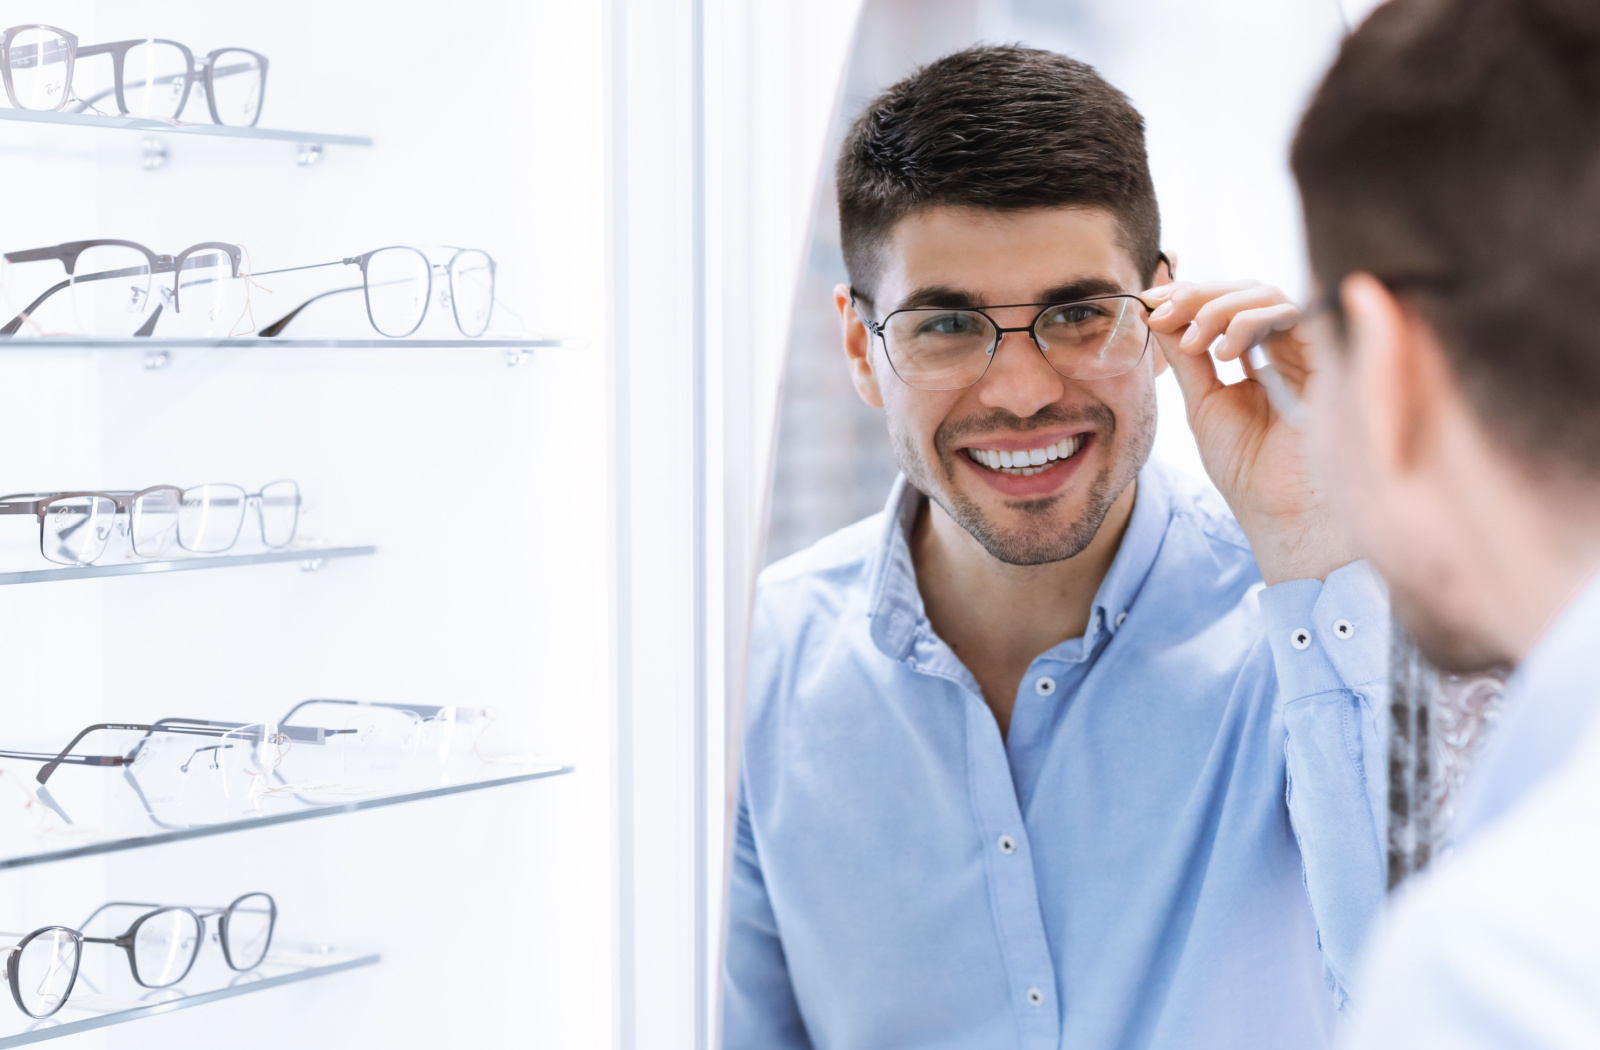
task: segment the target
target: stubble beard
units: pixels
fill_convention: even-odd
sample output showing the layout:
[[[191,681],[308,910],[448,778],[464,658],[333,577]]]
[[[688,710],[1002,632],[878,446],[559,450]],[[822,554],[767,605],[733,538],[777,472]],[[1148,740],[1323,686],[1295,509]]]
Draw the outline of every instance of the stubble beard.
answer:
[[[938,464],[927,462],[913,436],[900,430],[894,434],[896,458],[911,484],[938,504],[994,558],[1009,565],[1028,566],[1058,562],[1078,555],[1093,541],[1110,510],[1148,458],[1153,445],[1157,415],[1153,389],[1122,428],[1113,412],[1102,402],[1070,409],[1052,405],[1025,420],[1003,410],[942,424],[933,438]],[[1118,455],[1110,455],[1089,485],[1082,513],[1064,529],[1052,520],[1053,511],[1068,494],[1061,493],[1037,499],[1007,501],[1007,506],[1025,517],[1024,525],[1004,528],[991,520],[976,501],[956,490],[956,443],[965,435],[1003,429],[1022,432],[1085,423],[1096,425],[1096,439]]]

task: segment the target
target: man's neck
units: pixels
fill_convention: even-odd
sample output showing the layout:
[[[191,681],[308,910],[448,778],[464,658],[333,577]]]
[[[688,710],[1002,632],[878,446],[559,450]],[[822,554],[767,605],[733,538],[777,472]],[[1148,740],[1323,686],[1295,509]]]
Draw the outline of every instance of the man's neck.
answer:
[[[925,502],[913,530],[910,545],[919,588],[931,626],[975,676],[1003,734],[1007,731],[1019,684],[1032,660],[1048,649],[1086,632],[1095,596],[1118,551],[1134,505],[1136,484],[1130,484],[1113,504],[1091,543],[1075,557],[1043,565],[1015,566],[996,559],[932,500]]]

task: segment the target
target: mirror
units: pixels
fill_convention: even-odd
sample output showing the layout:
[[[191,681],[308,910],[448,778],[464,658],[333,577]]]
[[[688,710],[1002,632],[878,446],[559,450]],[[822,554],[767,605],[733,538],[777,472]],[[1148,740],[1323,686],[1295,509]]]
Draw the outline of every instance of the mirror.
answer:
[[[1239,526],[1206,471],[1179,381],[1165,363],[1154,300],[1108,313],[1104,301],[1144,295],[1175,266],[1185,281],[1265,281],[1259,295],[1303,302],[1308,291],[1296,192],[1285,158],[1298,116],[1354,12],[1327,2],[1191,5],[1172,0],[1062,4],[1038,0],[868,0],[836,114],[790,332],[763,579],[754,620],[722,992],[725,1047],[926,1045],[1045,1045],[1320,1045],[1346,1001],[1354,957],[1385,892],[1384,720],[1389,624],[1381,584],[1346,558],[1302,580]],[[1052,113],[1078,112],[1032,132],[1052,186],[1071,139],[1114,168],[1118,132],[1089,130],[1123,104],[1099,94],[1102,77],[1141,115],[1164,255],[1141,273],[1136,210],[1115,193],[1083,207],[912,207],[857,256],[856,308],[839,309],[834,289],[849,285],[833,169],[856,117],[918,67],[984,40],[1068,55],[1092,69],[1021,57],[1019,77],[1066,78]],[[924,82],[879,116],[884,135],[857,150],[891,182],[936,154],[959,203],[997,155],[975,147],[970,172],[948,162],[952,141],[1001,142],[1029,91],[1014,91],[1004,114],[972,117],[989,58],[975,56],[972,73]],[[933,335],[978,378],[927,380]],[[950,122],[917,124],[918,104],[943,90]],[[1130,337],[1147,340],[1121,366],[1093,365]],[[1222,361],[1218,381],[1242,382],[1243,365]]]

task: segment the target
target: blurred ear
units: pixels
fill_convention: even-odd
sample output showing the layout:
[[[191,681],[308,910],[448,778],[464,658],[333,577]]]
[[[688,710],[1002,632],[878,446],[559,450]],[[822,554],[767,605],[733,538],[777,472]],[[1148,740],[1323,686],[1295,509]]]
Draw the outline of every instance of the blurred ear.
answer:
[[[1428,465],[1439,450],[1445,418],[1453,401],[1461,398],[1454,374],[1434,332],[1416,312],[1405,307],[1385,285],[1368,273],[1347,275],[1339,289],[1348,327],[1347,345],[1355,384],[1354,396],[1362,408],[1362,429],[1379,467],[1404,476]]]
[[[1166,249],[1163,253],[1163,260],[1158,263],[1154,276],[1153,287],[1172,283],[1175,279],[1176,253]],[[1155,343],[1154,338],[1151,338],[1151,347],[1153,362],[1153,376],[1159,377],[1169,366],[1166,356]]]
[[[850,288],[843,283],[834,288],[836,307],[840,314],[844,347],[853,384],[860,398],[872,407],[883,408],[883,402],[876,375],[873,368],[873,336],[866,328],[851,301]]]

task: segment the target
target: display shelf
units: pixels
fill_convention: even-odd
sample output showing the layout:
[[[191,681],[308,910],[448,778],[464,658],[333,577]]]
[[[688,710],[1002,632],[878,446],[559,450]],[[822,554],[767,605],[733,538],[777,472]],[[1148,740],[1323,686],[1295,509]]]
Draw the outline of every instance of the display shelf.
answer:
[[[92,960],[85,955],[85,969],[66,1004],[52,1018],[32,1019],[15,1008],[8,993],[0,1004],[0,1048],[17,1047],[154,1016],[254,992],[376,964],[381,960],[379,954],[337,950],[326,946],[274,947],[257,968],[241,973],[226,969],[216,945],[207,943],[190,974],[175,987],[151,990],[134,983],[120,952],[112,959]],[[112,977],[105,978],[106,994],[94,991],[96,984],[87,971],[94,960],[110,964]]]
[[[429,339],[415,338],[393,339],[294,339],[248,337],[234,338],[100,338],[65,336],[0,338],[0,349],[72,348],[158,352],[173,349],[387,349],[392,348],[525,350],[543,348],[582,348],[584,341],[550,339]]]
[[[332,547],[309,547],[236,555],[214,555],[90,565],[0,572],[0,586],[31,583],[235,567],[273,563],[296,562],[311,567],[325,560],[373,555],[377,551],[375,545]]]
[[[0,120],[167,134],[182,134],[328,145],[373,146],[373,140],[366,136],[252,127],[239,127],[206,123],[195,124],[179,121],[128,116],[38,111],[8,108],[0,108]]]
[[[276,795],[262,803],[260,812],[221,822],[177,827],[152,814],[145,799],[116,781],[107,779],[108,794],[115,795],[108,809],[121,814],[91,828],[80,820],[69,824],[72,814],[47,792],[25,803],[14,795],[0,795],[0,870],[29,866],[324,817],[527,782],[571,773],[574,767],[556,763],[486,763],[471,773],[460,775],[448,782],[356,797],[329,803],[313,802],[291,794]],[[30,774],[18,763],[0,762],[15,783],[34,783]],[[75,773],[97,775],[103,771],[78,769]]]

